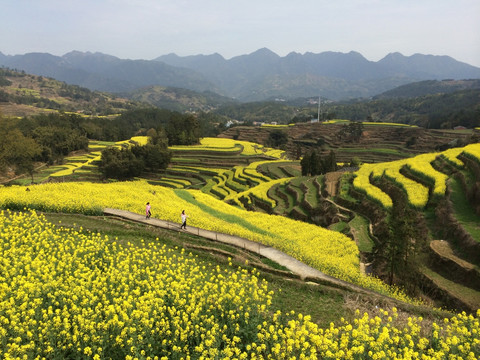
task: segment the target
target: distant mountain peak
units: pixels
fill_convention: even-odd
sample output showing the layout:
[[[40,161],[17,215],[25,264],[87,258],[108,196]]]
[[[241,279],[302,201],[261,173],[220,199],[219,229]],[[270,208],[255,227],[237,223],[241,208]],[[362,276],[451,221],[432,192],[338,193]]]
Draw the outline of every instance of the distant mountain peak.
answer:
[[[120,60],[119,58],[112,55],[105,54],[100,52],[94,52],[94,53],[89,51],[85,52],[83,52],[76,50],[72,50],[74,51],[69,52],[62,56],[62,58],[66,59],[81,58],[97,58],[113,60]]]
[[[249,54],[249,56],[266,56],[278,58],[280,57],[279,55],[269,49],[265,47],[263,47]]]
[[[330,51],[318,53],[306,52],[302,55],[296,52],[291,52],[286,56],[280,56],[264,46],[249,54],[242,55],[226,60],[220,54],[181,56],[171,53],[152,60],[127,60],[100,53],[73,51],[60,57],[44,53],[9,56],[0,56],[0,65],[21,69],[35,74],[50,76],[69,83],[87,87],[91,89],[116,92],[132,90],[150,85],[169,86],[199,91],[211,90],[225,96],[232,97],[245,101],[256,101],[280,97],[287,98],[316,96],[320,94],[333,100],[339,100],[372,96],[407,83],[424,80],[458,79],[480,79],[480,68],[460,62],[448,56],[426,55],[419,54],[405,56],[398,52],[392,52],[379,61],[368,61],[360,52],[352,51],[347,53]]]

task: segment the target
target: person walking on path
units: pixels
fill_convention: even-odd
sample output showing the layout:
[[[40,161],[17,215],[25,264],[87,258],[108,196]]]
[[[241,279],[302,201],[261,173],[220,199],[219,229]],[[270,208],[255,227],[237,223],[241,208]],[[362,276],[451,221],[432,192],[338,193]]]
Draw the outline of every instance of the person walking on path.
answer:
[[[189,217],[185,214],[185,210],[182,210],[181,216],[182,224],[180,228],[182,229],[183,227],[186,231],[186,225],[187,217]]]
[[[146,205],[146,219],[149,219],[151,216],[151,206],[149,202],[147,202]]]

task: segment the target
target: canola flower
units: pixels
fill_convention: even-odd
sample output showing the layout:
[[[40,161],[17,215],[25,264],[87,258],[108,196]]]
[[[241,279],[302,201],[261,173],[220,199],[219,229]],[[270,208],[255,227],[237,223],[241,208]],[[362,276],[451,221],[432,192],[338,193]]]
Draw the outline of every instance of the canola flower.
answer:
[[[30,186],[28,193],[23,186],[0,187],[0,207],[17,210],[21,210],[25,207],[46,212],[80,213],[90,215],[101,215],[105,207],[121,209],[143,214],[145,200],[162,205],[155,208],[155,216],[166,221],[178,222],[180,209],[189,209],[190,224],[200,228],[238,236],[260,242],[274,247],[334,277],[411,302],[405,295],[384,284],[378,279],[360,274],[359,267],[358,249],[353,241],[343,234],[309,224],[279,216],[250,212],[228,204],[198,190],[177,190],[149,184],[144,180],[139,181],[96,184],[79,182],[65,183],[52,183]],[[228,220],[229,215],[234,217],[240,221]]]
[[[136,145],[143,146],[148,144],[149,138],[148,136],[135,136],[127,140],[115,142],[115,146],[119,147],[124,146],[129,146]]]
[[[265,155],[273,157],[280,158],[285,156],[285,152],[280,150],[268,148],[258,144],[246,141],[235,140],[226,138],[212,138],[208,137],[200,139],[200,145],[186,146],[171,146],[169,148],[175,151],[191,151],[195,150],[202,151],[238,152],[241,149],[240,153],[245,156],[260,155]]]
[[[366,125],[375,126],[379,126],[377,125],[384,126],[388,126],[405,127],[418,127],[417,125],[413,125],[400,123],[382,122],[362,122],[362,124]]]
[[[262,122],[261,127],[276,128],[288,128],[289,126],[293,126],[296,124],[271,124],[263,123]]]
[[[480,143],[475,143],[477,144],[471,144],[466,146],[463,151],[463,154],[468,157],[480,163]]]
[[[105,141],[89,140],[88,148],[91,149],[102,149],[107,147],[112,146],[116,143],[113,142]]]
[[[471,144],[461,148],[450,149],[440,153],[431,153],[419,155],[412,158],[383,163],[373,164],[363,164],[355,174],[353,185],[356,189],[365,193],[372,199],[378,202],[385,208],[391,208],[392,204],[390,197],[378,188],[370,183],[370,177],[377,178],[384,176],[396,183],[404,189],[407,195],[408,200],[411,205],[420,208],[425,207],[429,199],[429,188],[421,183],[407,177],[401,173],[402,168],[407,168],[414,174],[425,180],[432,188],[432,194],[436,197],[445,197],[446,187],[448,176],[434,169],[432,163],[439,155],[445,158],[456,166],[461,167],[465,164],[457,158],[461,153],[480,162],[480,144]]]
[[[350,120],[337,119],[334,119],[330,120],[322,121],[321,124],[333,124],[342,123],[340,124],[345,123],[350,123]]]
[[[450,163],[460,169],[464,168],[464,164],[458,157],[464,150],[464,148],[452,148],[442,152],[441,156],[445,159]]]
[[[49,175],[51,177],[56,177],[67,176],[72,174],[78,170],[89,165],[93,162],[101,160],[101,153],[97,151],[91,153],[81,157],[72,157],[68,159],[70,162],[62,166],[64,169],[55,172]],[[74,161],[76,162],[71,162]]]
[[[403,167],[411,163],[411,158],[387,163],[382,163],[375,166],[371,176],[374,178],[379,178],[384,176],[396,183],[405,190],[409,203],[414,206],[420,208],[424,207],[428,201],[429,190],[426,186],[403,175],[400,171]]]
[[[247,198],[247,201],[250,205],[252,196],[266,203],[273,209],[276,205],[276,201],[271,198],[267,195],[269,189],[273,186],[279,184],[283,184],[289,182],[292,178],[279,178],[281,179],[272,180],[268,182],[265,182],[253,187],[247,189],[241,192],[232,194],[224,198],[225,201],[232,200],[237,204],[242,207],[244,207],[240,200],[241,197]]]
[[[184,188],[191,185],[191,182],[187,180],[174,178],[163,178],[156,183],[158,183],[164,186],[166,186],[179,189]]]
[[[81,157],[71,157],[68,159],[70,162],[66,164],[61,166],[62,169],[51,174],[50,173],[50,177],[59,177],[72,175],[75,171],[80,169],[85,166],[87,166],[96,161],[100,161],[101,157],[101,153],[98,151],[96,151]],[[118,148],[125,146],[131,146],[136,144],[142,146],[147,145],[149,140],[148,136],[135,136],[131,138],[132,139],[117,142],[112,145]],[[98,145],[94,146],[98,148]]]
[[[388,209],[392,207],[393,204],[391,198],[379,188],[370,183],[370,176],[374,170],[376,165],[366,163],[361,165],[360,169],[354,173],[355,179],[354,177],[353,184],[354,188],[366,194],[368,197],[382,205],[383,207]]]
[[[462,313],[425,327],[422,317],[410,317],[402,326],[397,320],[397,311],[394,307],[390,313],[380,309],[373,315],[356,313],[352,323],[343,319],[322,329],[306,315],[289,312],[284,314],[272,308],[272,294],[266,281],[259,281],[256,271],[222,269],[199,261],[193,255],[153,242],[142,242],[140,246],[119,243],[100,234],[54,226],[35,212],[14,213],[2,210],[0,217],[0,357],[6,359],[155,359],[391,359],[476,359],[480,356],[479,323],[480,309],[475,316]]]
[[[427,181],[433,184],[433,195],[435,196],[444,197],[446,190],[446,183],[448,179],[447,175],[438,171],[433,168],[431,164],[439,154],[437,153],[430,153],[417,156],[409,161],[408,161],[406,165],[413,173],[418,175],[423,178],[427,179]]]

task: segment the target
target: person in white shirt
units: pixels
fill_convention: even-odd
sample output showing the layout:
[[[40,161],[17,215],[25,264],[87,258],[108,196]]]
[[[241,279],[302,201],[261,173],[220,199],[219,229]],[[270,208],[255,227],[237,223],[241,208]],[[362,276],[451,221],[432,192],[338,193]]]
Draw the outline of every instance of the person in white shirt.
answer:
[[[186,230],[186,225],[187,217],[189,217],[185,214],[185,210],[182,210],[181,216],[182,224],[180,228],[182,228]]]

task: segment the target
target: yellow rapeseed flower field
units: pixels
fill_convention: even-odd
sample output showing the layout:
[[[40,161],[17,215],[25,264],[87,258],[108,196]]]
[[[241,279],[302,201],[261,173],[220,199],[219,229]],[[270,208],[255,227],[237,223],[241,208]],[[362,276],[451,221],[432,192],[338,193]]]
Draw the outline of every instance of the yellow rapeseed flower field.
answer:
[[[268,148],[262,145],[246,141],[235,140],[226,138],[212,138],[209,137],[200,139],[200,145],[186,146],[171,146],[170,149],[180,151],[185,150],[189,151],[196,150],[200,151],[204,150],[209,151],[238,152],[241,148],[241,154],[246,156],[255,155],[265,155],[277,158],[280,158],[284,156],[284,151]]]
[[[259,281],[256,271],[224,269],[203,263],[190,254],[153,242],[143,242],[141,246],[119,243],[102,235],[55,226],[34,212],[18,212],[0,211],[0,358],[5,359],[232,359],[298,359],[477,359],[480,355],[480,311],[474,316],[463,313],[425,327],[421,317],[410,317],[406,324],[399,326],[395,307],[390,313],[381,309],[374,315],[357,313],[352,323],[343,320],[321,329],[309,316],[292,312],[284,314],[272,308],[272,294],[265,281]]]
[[[438,197],[444,197],[446,190],[446,183],[448,176],[434,169],[432,163],[438,156],[442,156],[452,163],[459,167],[463,167],[463,162],[457,158],[461,153],[480,162],[480,143],[468,145],[462,148],[454,148],[438,153],[431,153],[419,155],[412,158],[383,163],[373,164],[363,164],[359,170],[355,173],[355,178],[353,184],[355,188],[367,194],[371,199],[375,200],[386,208],[390,208],[392,204],[391,198],[377,187],[371,184],[370,177],[377,178],[384,176],[396,183],[405,190],[409,203],[413,206],[420,208],[424,208],[429,200],[429,188],[425,185],[402,174],[401,171],[404,167],[417,176],[422,179],[432,187],[432,195]]]
[[[358,249],[348,236],[313,225],[279,216],[250,212],[228,204],[198,190],[177,190],[151,185],[143,180],[138,181],[97,184],[80,182],[64,183],[49,183],[41,185],[29,186],[29,192],[23,186],[0,187],[0,207],[20,210],[24,208],[29,208],[43,211],[91,214],[102,214],[102,209],[106,207],[121,209],[143,214],[145,202],[149,201],[154,207],[154,216],[167,221],[179,222],[181,209],[188,209],[190,224],[201,228],[239,236],[273,246],[302,261],[332,276],[394,296],[404,298],[401,294],[397,294],[377,279],[360,274],[359,267]],[[231,221],[232,216],[243,221]]]

